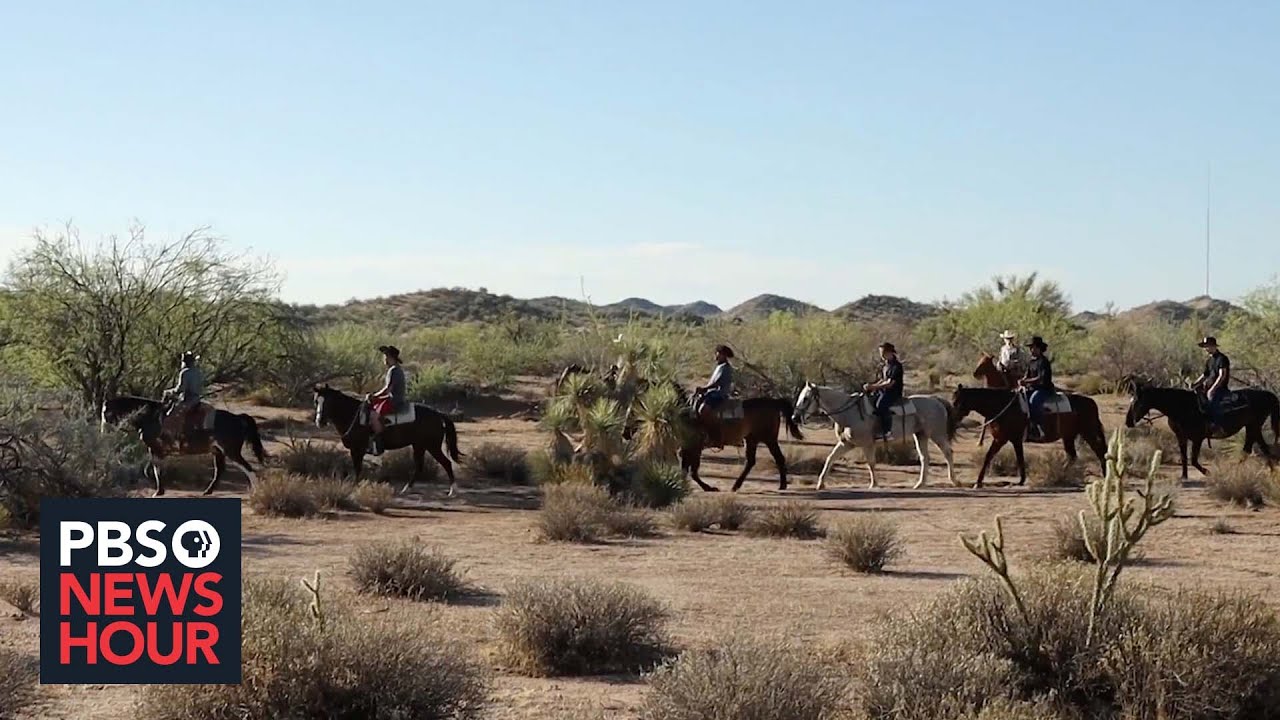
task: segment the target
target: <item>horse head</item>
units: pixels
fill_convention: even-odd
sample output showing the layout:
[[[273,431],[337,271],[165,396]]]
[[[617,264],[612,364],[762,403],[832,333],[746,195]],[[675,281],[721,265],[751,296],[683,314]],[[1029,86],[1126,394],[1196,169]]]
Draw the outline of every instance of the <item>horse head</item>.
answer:
[[[1127,387],[1131,395],[1131,400],[1125,416],[1125,427],[1134,428],[1138,422],[1145,418],[1152,408],[1149,401],[1149,385],[1135,378],[1126,378]]]

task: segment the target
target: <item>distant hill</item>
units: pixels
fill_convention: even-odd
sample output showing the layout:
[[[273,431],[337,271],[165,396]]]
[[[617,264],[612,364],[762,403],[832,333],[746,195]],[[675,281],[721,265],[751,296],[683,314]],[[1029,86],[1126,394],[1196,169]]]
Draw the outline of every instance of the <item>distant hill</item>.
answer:
[[[670,306],[669,310],[676,314],[680,314],[691,315],[707,319],[723,314],[723,310],[714,304],[703,301],[697,301],[686,305],[674,306]]]
[[[776,312],[787,312],[797,315],[827,312],[820,307],[794,299],[771,294],[763,294],[752,298],[724,312],[724,317],[748,320],[765,318]]]
[[[1142,321],[1161,321],[1175,323],[1183,323],[1194,319],[1200,321],[1213,328],[1221,327],[1230,314],[1241,309],[1229,302],[1204,296],[1199,296],[1183,302],[1167,300],[1150,303],[1122,312],[1119,316]]]
[[[916,302],[902,297],[882,295],[869,295],[839,307],[832,311],[833,314],[848,320],[857,322],[888,321],[898,321],[915,322],[926,319],[940,313],[941,309],[935,305]]]

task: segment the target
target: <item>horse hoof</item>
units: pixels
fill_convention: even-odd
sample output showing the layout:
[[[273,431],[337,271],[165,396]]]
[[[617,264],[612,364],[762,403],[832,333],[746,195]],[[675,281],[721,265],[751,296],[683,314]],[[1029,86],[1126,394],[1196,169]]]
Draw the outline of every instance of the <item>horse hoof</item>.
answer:
[[[201,493],[203,497],[204,496],[209,496],[213,494],[213,490],[211,489],[207,489]]]
[[[403,495],[407,493],[411,487],[408,483],[400,488],[397,494]]]
[[[454,486],[451,486],[448,491],[446,496],[449,497],[454,497],[456,489]]]
[[[160,490],[156,491],[155,491],[151,497],[160,497],[164,495],[164,491]]]

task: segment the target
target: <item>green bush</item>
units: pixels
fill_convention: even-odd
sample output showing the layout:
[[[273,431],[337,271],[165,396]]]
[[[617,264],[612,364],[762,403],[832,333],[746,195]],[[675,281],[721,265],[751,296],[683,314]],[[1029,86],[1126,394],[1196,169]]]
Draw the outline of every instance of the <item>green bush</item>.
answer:
[[[515,670],[532,675],[587,675],[640,672],[654,667],[667,652],[666,624],[669,614],[663,605],[640,590],[621,584],[569,579],[554,579],[520,583],[510,589],[496,617],[504,661]]]

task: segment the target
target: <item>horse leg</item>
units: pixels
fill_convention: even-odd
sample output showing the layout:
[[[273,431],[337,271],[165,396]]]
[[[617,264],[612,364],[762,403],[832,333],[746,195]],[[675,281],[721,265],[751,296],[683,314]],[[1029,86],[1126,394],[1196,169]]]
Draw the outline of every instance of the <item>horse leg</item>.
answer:
[[[843,439],[839,439],[836,446],[829,454],[820,473],[815,490],[821,491],[824,486],[826,476],[834,462],[836,460],[848,452],[850,446],[845,443]]]
[[[1102,469],[1101,472],[1104,477],[1106,473],[1106,463],[1107,441],[1100,426],[1095,431],[1085,436],[1087,443],[1098,458]]]
[[[203,494],[207,495],[211,494],[216,487],[222,474],[225,469],[226,462],[224,453],[215,445],[212,449],[212,453],[214,461],[214,472],[213,477]]]
[[[159,459],[153,454],[150,456],[149,465],[155,486],[153,497],[158,497],[163,496],[165,492],[159,468]]]
[[[225,450],[228,461],[240,468],[245,474],[251,489],[256,482],[256,474],[252,467],[242,455],[239,448]],[[206,495],[212,492],[212,485],[205,492]]]
[[[1006,440],[997,436],[993,435],[993,442],[986,454],[975,483],[972,487],[977,488],[981,487],[990,463],[1001,448],[1006,444]]]
[[[1179,447],[1181,463],[1181,479],[1188,480],[1188,438],[1180,433],[1176,435],[1176,437]]]
[[[1208,471],[1201,464],[1199,459],[1203,438],[1196,438],[1192,440],[1192,451],[1191,464],[1204,475],[1209,475]]]
[[[1019,473],[1019,486],[1025,485],[1026,481],[1026,466],[1023,443],[1020,438],[1011,441],[1014,447],[1016,462]]]
[[[399,490],[400,495],[406,493],[422,475],[424,471],[424,458],[426,450],[422,445],[414,444],[412,449],[414,464],[414,470],[403,486]]]
[[[353,465],[353,479],[358,480],[361,474],[364,454],[363,450],[353,448],[349,450]]]
[[[1072,464],[1078,460],[1078,456],[1076,446],[1077,435],[1075,429],[1073,428],[1063,434],[1062,441],[1065,452]]]
[[[756,457],[758,442],[754,437],[749,436],[746,440],[746,461],[743,469],[740,475],[732,487],[732,492],[737,492],[741,487],[756,461]]]
[[[913,437],[921,464],[919,479],[913,488],[918,489],[926,484],[927,480],[930,460],[928,441],[923,432],[917,432]]]
[[[765,440],[766,446],[779,470],[780,476],[779,490],[786,490],[788,485],[786,457],[776,439]]]
[[[436,462],[440,464],[450,481],[450,487],[447,494],[448,497],[453,497],[456,491],[456,479],[452,464],[441,448],[437,447],[429,447],[428,451]]]
[[[701,454],[701,447],[696,448],[682,449],[681,454],[682,467],[686,470],[696,484],[705,492],[717,492],[718,488],[705,483],[700,477],[699,473]]]
[[[869,471],[869,482],[868,489],[874,489],[876,486],[876,478],[875,474],[876,464],[875,443],[874,436],[869,434],[870,442],[862,447],[863,456]]]
[[[1245,435],[1242,450],[1243,455],[1247,457],[1251,454],[1256,441],[1260,439],[1261,425],[1255,427],[1246,425],[1244,429]]]

